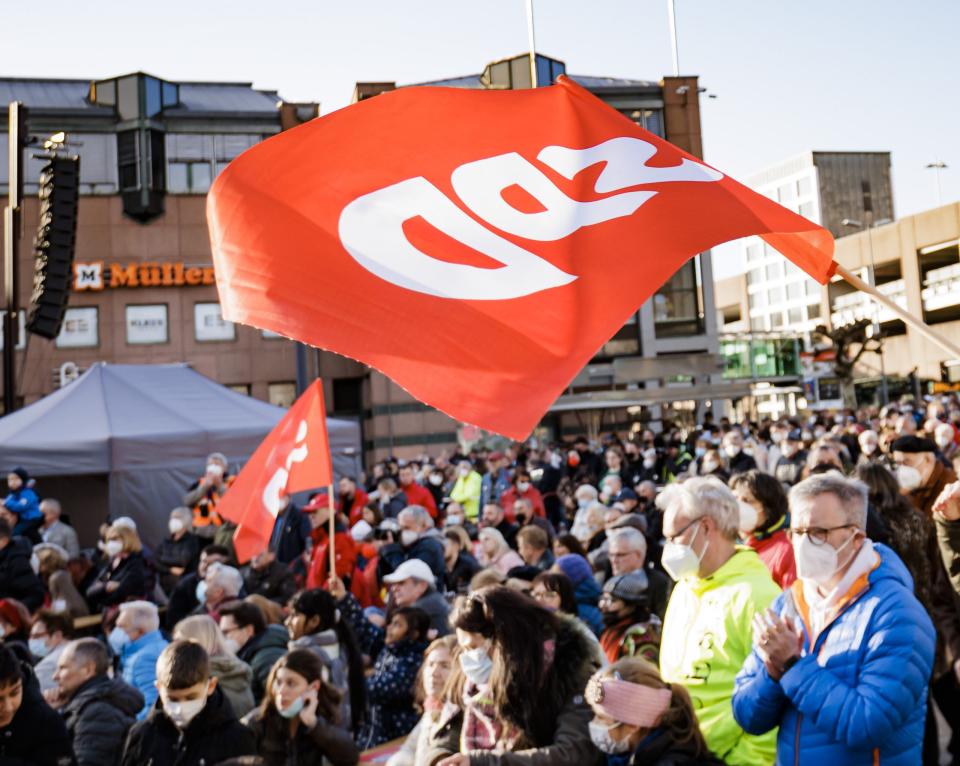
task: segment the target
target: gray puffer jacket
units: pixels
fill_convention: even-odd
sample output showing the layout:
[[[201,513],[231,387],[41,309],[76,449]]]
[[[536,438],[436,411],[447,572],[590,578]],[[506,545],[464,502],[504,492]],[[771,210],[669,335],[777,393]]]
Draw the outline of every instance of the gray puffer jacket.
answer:
[[[210,658],[210,674],[217,678],[219,686],[226,696],[238,718],[245,716],[256,704],[252,689],[252,672],[250,666],[233,655],[216,655]]]
[[[119,763],[127,733],[144,705],[144,698],[140,691],[121,680],[101,675],[89,680],[79,688],[61,712],[72,739],[77,766],[112,766]]]

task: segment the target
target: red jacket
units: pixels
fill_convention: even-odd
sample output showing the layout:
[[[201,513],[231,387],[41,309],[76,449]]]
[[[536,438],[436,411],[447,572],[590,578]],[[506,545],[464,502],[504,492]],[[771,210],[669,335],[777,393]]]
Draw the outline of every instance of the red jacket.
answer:
[[[415,482],[408,485],[400,485],[402,490],[406,496],[409,504],[422,506],[427,510],[432,518],[436,520],[438,511],[433,495],[429,490]]]
[[[515,521],[514,504],[518,498],[522,498],[528,500],[532,503],[535,516],[545,518],[545,508],[542,496],[538,490],[531,485],[524,494],[518,495],[515,486],[512,486],[500,496],[500,505],[504,510],[506,519],[512,523]]]
[[[365,566],[361,569],[359,563],[355,569],[350,588],[351,592],[356,598],[362,607],[375,606],[383,609],[384,605],[381,595],[381,588],[377,578],[378,556],[376,548],[370,543],[361,546],[360,552],[366,561]]]
[[[362,517],[362,511],[369,500],[367,493],[358,486],[356,490],[352,501],[348,507],[344,498],[341,494],[338,499],[338,513],[348,518],[351,527],[359,521]]]
[[[797,578],[793,548],[791,543],[787,537],[785,529],[780,529],[768,537],[758,540],[751,537],[747,540],[749,546],[755,550],[770,571],[773,580],[785,591]]]
[[[329,574],[329,560],[328,537],[325,525],[312,530],[311,535],[313,546],[309,569],[307,574],[306,585],[308,589],[325,587]],[[348,530],[342,525],[338,524],[335,529],[334,541],[335,545],[336,573],[339,578],[352,577],[355,568],[357,557],[356,545]]]

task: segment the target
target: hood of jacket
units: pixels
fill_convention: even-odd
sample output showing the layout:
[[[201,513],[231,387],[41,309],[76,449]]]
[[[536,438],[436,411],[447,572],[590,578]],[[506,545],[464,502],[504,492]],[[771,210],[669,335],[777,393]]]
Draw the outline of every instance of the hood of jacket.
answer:
[[[578,604],[588,604],[592,606],[596,606],[601,594],[600,587],[594,578],[590,576],[579,583],[574,590],[575,599]]]
[[[89,702],[96,700],[110,705],[131,717],[136,717],[144,705],[144,698],[140,691],[118,678],[112,679],[104,675],[91,678],[79,688],[64,709],[65,713],[69,715],[78,712]]]
[[[210,658],[210,674],[218,678],[218,684],[228,689],[241,691],[250,687],[252,676],[251,667],[233,655],[217,655]]]

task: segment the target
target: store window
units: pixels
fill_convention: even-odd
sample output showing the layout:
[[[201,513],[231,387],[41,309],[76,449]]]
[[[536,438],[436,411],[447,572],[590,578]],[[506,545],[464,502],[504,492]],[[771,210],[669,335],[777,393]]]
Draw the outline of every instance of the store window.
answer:
[[[98,328],[98,307],[73,307],[66,309],[60,332],[54,343],[59,348],[80,348],[95,347],[99,345]]]
[[[789,300],[798,299],[803,296],[803,282],[792,282],[787,284],[786,288],[787,298]]]
[[[230,384],[226,387],[233,391],[247,396],[251,395],[251,384]]]
[[[659,338],[664,338],[697,335],[704,331],[698,271],[699,256],[684,264],[654,296],[655,335]]]
[[[291,382],[268,383],[268,400],[271,404],[285,408],[289,408],[296,399],[296,384]]]
[[[168,343],[169,337],[168,308],[166,304],[153,304],[151,305],[128,305],[125,310],[126,322],[126,342],[131,345],[147,345]]]
[[[194,308],[195,328],[195,339],[200,342],[217,341],[232,341],[236,339],[235,323],[224,320],[222,316],[219,303],[197,303]]]

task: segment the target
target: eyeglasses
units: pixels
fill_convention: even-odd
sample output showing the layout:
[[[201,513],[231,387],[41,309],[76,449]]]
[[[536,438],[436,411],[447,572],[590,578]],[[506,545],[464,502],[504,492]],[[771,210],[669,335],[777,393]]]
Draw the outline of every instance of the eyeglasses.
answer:
[[[798,539],[805,535],[808,537],[813,544],[819,546],[825,544],[830,533],[837,530],[854,527],[856,525],[850,524],[844,524],[828,528],[817,527],[803,528],[793,528],[786,530],[788,537],[792,540]]]
[[[684,534],[692,525],[702,520],[703,516],[694,519],[687,523],[684,527],[677,531],[674,535],[670,536],[664,535],[665,539],[669,542],[674,542],[678,538]]]
[[[540,601],[544,601],[549,600],[557,596],[553,591],[545,590],[540,590],[538,591],[531,591],[531,595],[535,600]]]

